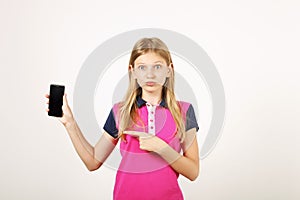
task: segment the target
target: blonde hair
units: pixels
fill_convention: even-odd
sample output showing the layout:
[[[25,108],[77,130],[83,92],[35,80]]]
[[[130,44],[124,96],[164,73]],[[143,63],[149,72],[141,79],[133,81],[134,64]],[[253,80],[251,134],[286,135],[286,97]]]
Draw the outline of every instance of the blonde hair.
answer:
[[[163,58],[166,62],[168,66],[171,65],[171,72],[170,77],[167,78],[166,82],[163,87],[162,92],[162,99],[165,99],[166,105],[173,117],[175,121],[177,129],[175,133],[180,139],[181,144],[184,140],[185,136],[185,125],[183,121],[182,111],[180,105],[176,100],[174,90],[174,71],[173,64],[170,53],[165,43],[157,38],[154,37],[150,38],[143,38],[137,41],[132,50],[129,62],[129,66],[134,67],[134,63],[136,59],[140,56],[145,54],[149,52],[153,52],[157,54]],[[118,137],[124,138],[123,131],[131,126],[138,121],[141,121],[137,113],[138,106],[137,105],[136,98],[142,94],[142,88],[138,84],[136,80],[132,78],[132,74],[131,70],[128,70],[129,80],[129,85],[124,99],[119,105],[118,113],[119,125],[119,130]]]

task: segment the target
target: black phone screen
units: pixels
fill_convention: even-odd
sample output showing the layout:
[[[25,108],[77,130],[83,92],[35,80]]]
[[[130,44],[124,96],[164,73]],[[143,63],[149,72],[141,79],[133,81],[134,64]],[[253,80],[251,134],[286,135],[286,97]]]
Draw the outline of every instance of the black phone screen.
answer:
[[[50,87],[49,105],[49,110],[48,114],[49,116],[62,117],[63,112],[62,109],[63,102],[63,98],[65,87],[66,86],[60,85],[51,84]]]

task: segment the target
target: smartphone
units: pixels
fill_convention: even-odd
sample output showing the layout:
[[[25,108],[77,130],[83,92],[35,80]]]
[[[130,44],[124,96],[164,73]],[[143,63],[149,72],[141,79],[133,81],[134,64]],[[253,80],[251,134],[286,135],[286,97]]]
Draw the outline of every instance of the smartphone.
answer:
[[[62,108],[63,102],[63,98],[65,87],[66,86],[61,85],[51,84],[50,87],[49,105],[48,110],[49,108],[48,116],[62,117],[63,113]]]

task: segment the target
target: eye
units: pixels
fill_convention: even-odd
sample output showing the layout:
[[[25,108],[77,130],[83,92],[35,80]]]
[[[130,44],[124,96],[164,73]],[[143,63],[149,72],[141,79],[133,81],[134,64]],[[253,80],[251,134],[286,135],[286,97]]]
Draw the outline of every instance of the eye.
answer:
[[[140,70],[145,70],[145,66],[143,65],[139,65],[138,68]]]
[[[159,68],[160,70],[162,66],[160,65],[155,65],[154,68],[158,70]]]

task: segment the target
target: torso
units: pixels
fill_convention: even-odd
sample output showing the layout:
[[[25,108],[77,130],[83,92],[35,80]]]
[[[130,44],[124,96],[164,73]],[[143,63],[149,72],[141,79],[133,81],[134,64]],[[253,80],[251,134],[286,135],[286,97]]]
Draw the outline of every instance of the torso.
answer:
[[[124,141],[120,141],[120,151],[122,158],[116,177],[114,191],[114,200],[129,200],[133,199],[153,200],[157,199],[172,200],[183,200],[183,195],[177,181],[179,174],[171,168],[172,167],[157,154],[153,152],[144,151],[139,148],[139,142],[137,138],[129,135],[125,135],[126,143]],[[176,131],[176,124],[170,112],[167,108],[158,105],[155,109],[155,135],[167,143],[178,152],[180,153],[181,149],[179,138],[175,137]],[[141,122],[137,124],[131,129],[137,131],[148,132],[149,127],[148,124],[148,111],[146,106],[143,106],[137,110],[144,124],[144,127]],[[184,102],[180,102],[184,114],[188,110],[189,103]],[[118,104],[114,104],[113,110],[116,117],[117,116]],[[116,120],[116,126],[119,128],[118,120]]]

